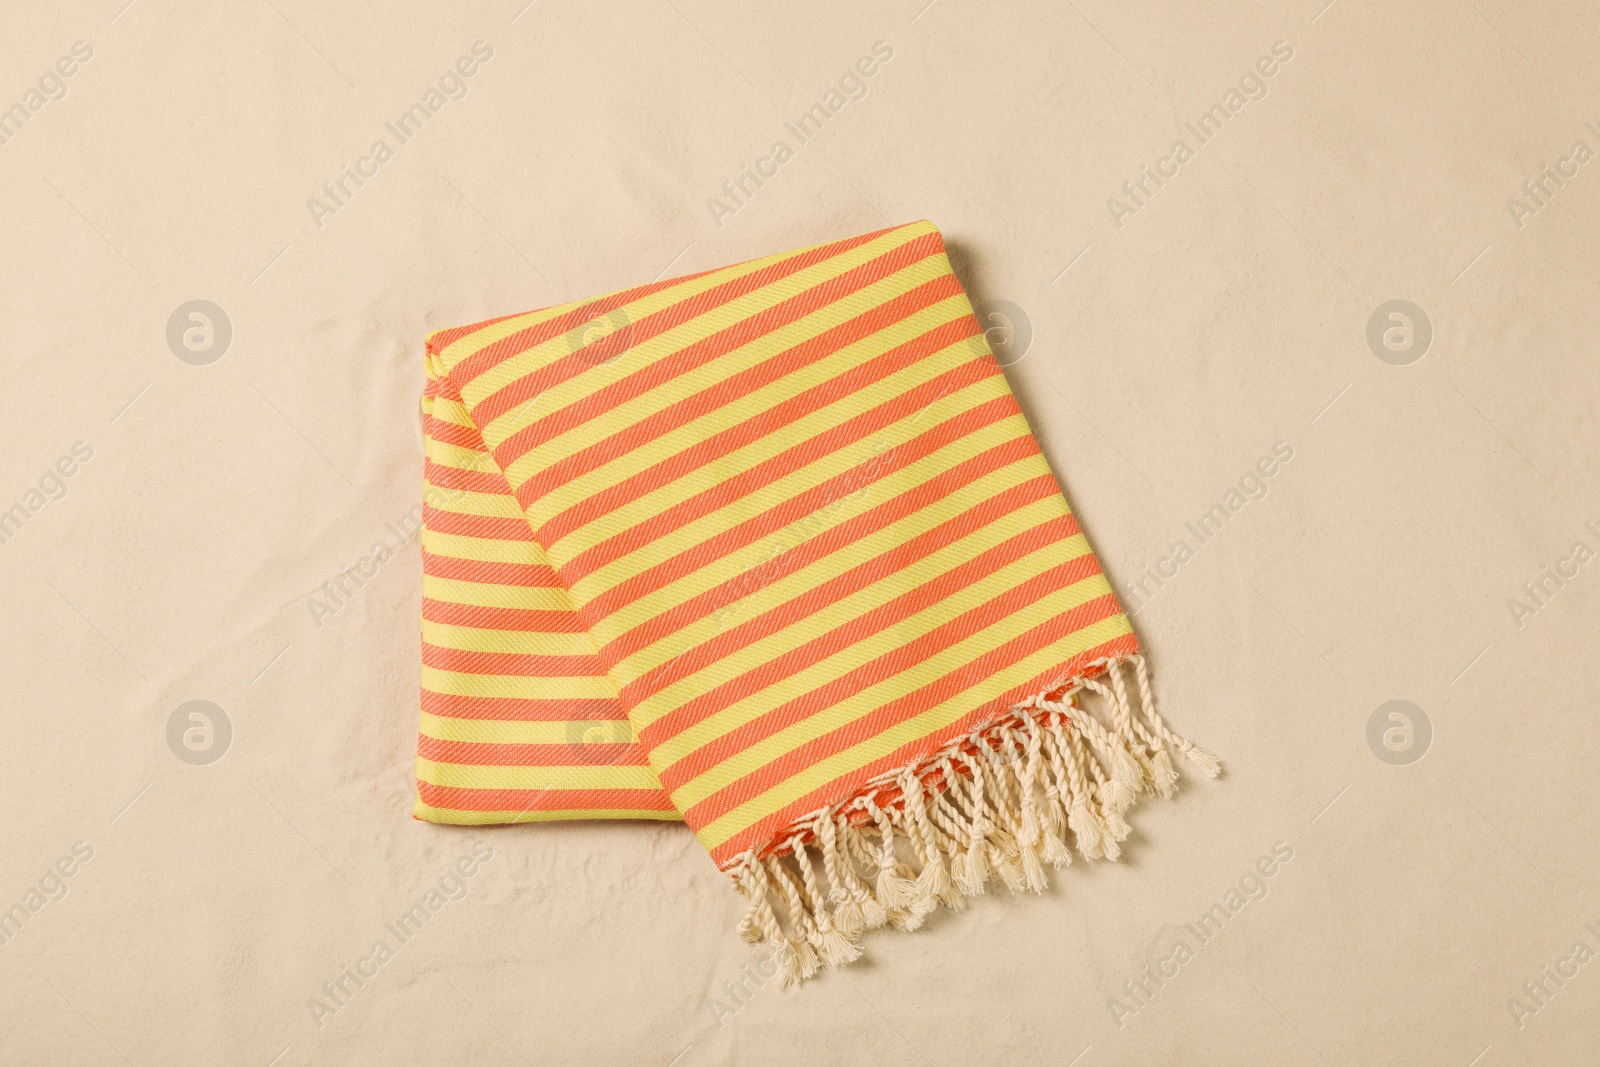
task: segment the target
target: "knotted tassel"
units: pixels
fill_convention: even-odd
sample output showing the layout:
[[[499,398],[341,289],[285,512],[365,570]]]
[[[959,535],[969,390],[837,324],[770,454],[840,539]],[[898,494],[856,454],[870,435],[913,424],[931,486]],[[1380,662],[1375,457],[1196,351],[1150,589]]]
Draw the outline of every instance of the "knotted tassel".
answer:
[[[1090,714],[1074,707],[1073,723],[1104,763],[1108,774],[1097,789],[1103,813],[1114,813],[1118,816],[1135,802],[1144,779],[1143,770],[1128,751]]]
[[[769,897],[770,885],[764,865],[758,861],[746,866],[736,878],[736,883],[751,902],[751,908],[740,925],[740,934],[748,941],[782,944],[784,939]]]
[[[837,821],[842,847],[841,853],[845,860],[843,872],[861,911],[863,921],[868,929],[880,928],[888,922],[888,916],[886,910],[876,897],[872,888],[862,881],[856,866],[871,869],[875,864],[859,831],[847,817],[841,815]]]
[[[1220,772],[1221,766],[1217,757],[1209,751],[1175,734],[1170,730],[1157,712],[1145,662],[1143,655],[1135,655],[1129,657],[1135,668],[1137,683],[1140,691],[1145,714],[1155,732],[1169,744],[1177,748],[1207,776],[1215,778]]]
[[[835,927],[845,938],[854,941],[867,928],[859,899],[866,896],[865,888],[850,883],[848,870],[849,860],[840,855],[836,826],[832,814],[822,813],[813,824],[813,832],[820,843],[825,872],[830,882],[829,898],[834,904],[832,919]]]
[[[962,908],[966,907],[967,897],[957,882],[965,849],[969,841],[969,834],[957,800],[960,794],[957,784],[960,779],[959,773],[947,757],[939,763],[939,783],[926,805],[930,823],[935,827],[941,856],[948,856],[950,889],[940,900],[948,907]]]
[[[971,778],[969,840],[968,848],[955,875],[957,885],[968,895],[978,895],[984,892],[989,873],[986,854],[986,847],[990,824],[987,818],[987,804],[985,796],[984,779],[980,757],[967,761]]]
[[[1045,859],[1059,870],[1072,862],[1071,851],[1065,842],[1070,785],[1066,769],[1052,739],[1048,741],[1050,712],[1043,712],[1044,720],[1035,714],[1028,717],[1030,753],[1037,752],[1042,763],[1048,761],[1049,774],[1041,767],[1038,778],[1045,800],[1043,808],[1044,824],[1041,830],[1042,847]]]
[[[1120,853],[1115,841],[1108,832],[1096,801],[1096,793],[1105,781],[1099,765],[1085,749],[1076,719],[1064,714],[1065,705],[1051,705],[1058,715],[1052,724],[1052,734],[1063,753],[1072,784],[1068,820],[1080,852],[1087,858],[1104,858],[1115,860]]]
[[[913,842],[921,854],[924,865],[916,880],[916,897],[912,905],[913,909],[925,915],[933,910],[955,890],[945,865],[943,854],[937,843],[938,834],[929,816],[924,783],[915,768],[909,767],[901,774],[899,782],[908,823],[912,831]]]
[[[800,981],[813,977],[820,963],[815,946],[821,938],[812,919],[795,878],[782,864],[779,857],[768,857],[767,862],[769,875],[777,885],[784,899],[794,933],[786,940],[793,952],[795,973]]]
[[[816,948],[823,963],[831,967],[843,965],[860,957],[862,950],[854,939],[846,935],[836,927],[828,909],[823,904],[823,897],[805,843],[798,836],[793,843],[794,856],[807,894],[812,904],[811,909],[818,935]]]
[[[1027,883],[1016,827],[1018,805],[1009,766],[1001,759],[1000,751],[983,739],[980,743],[980,755],[988,766],[988,807],[990,822],[986,852],[990,867],[1013,893],[1021,891]]]
[[[1161,797],[1170,798],[1175,795],[1178,777],[1161,739],[1149,731],[1133,713],[1133,705],[1122,674],[1123,660],[1114,660],[1107,664],[1107,675],[1114,691],[1124,730],[1136,736],[1139,742],[1134,752],[1141,763],[1149,787]]]
[[[895,851],[895,832],[888,813],[870,797],[866,800],[866,810],[876,824],[882,839],[878,859],[876,897],[887,913],[890,922],[903,929],[914,929],[921,921],[921,917],[912,913],[911,906],[915,897],[915,884],[898,872]]]

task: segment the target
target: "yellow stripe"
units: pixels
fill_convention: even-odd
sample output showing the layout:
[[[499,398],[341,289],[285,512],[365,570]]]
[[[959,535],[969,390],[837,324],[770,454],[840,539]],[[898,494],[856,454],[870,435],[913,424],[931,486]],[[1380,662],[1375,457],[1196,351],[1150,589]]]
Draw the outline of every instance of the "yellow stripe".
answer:
[[[431,412],[435,419],[476,431],[477,427],[468,409],[462,402],[442,396],[433,398]]]
[[[434,509],[457,514],[526,520],[515,497],[509,493],[485,493],[428,485],[425,492],[425,499]]]
[[[425,619],[421,625],[423,641],[438,647],[468,651],[549,656],[577,656],[593,654],[594,647],[587,633],[512,631],[473,627],[433,622]]]
[[[437,601],[456,604],[545,611],[572,611],[572,604],[564,590],[554,588],[513,586],[474,582],[423,575],[423,597]]]
[[[521,744],[538,745],[567,744],[598,725],[603,727],[605,743],[631,743],[634,739],[631,724],[625,719],[550,721],[493,720],[445,717],[422,711],[419,732],[437,740],[489,744]]]
[[[681,821],[681,817],[675,810],[621,809],[614,808],[566,809],[535,811],[473,811],[462,809],[436,808],[419,800],[415,804],[413,813],[418,819],[446,825],[492,825],[548,822],[581,819],[647,819],[661,821]]]
[[[567,676],[551,676],[529,677],[505,675],[482,675],[443,670],[423,665],[421,669],[422,688],[436,694],[491,698],[543,699],[614,698],[617,692],[606,677]]]
[[[429,553],[454,559],[527,564],[541,562],[531,554],[535,542],[497,539],[437,532],[429,527],[422,530],[422,546]]]
[[[659,782],[647,766],[589,765],[566,767],[540,766],[536,767],[490,766],[445,763],[418,758],[418,775],[421,780],[439,786],[472,789],[659,789]]]
[[[469,471],[494,474],[501,473],[489,453],[441,441],[428,436],[425,440],[425,453],[427,457],[440,466]]]

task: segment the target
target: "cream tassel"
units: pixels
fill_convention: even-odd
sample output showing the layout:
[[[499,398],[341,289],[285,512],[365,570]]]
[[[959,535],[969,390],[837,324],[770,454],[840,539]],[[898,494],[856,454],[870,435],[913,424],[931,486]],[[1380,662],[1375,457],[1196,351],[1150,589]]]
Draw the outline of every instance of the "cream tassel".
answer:
[[[938,834],[929,816],[924,783],[915,768],[906,768],[899,781],[908,825],[912,832],[913,841],[923,858],[923,869],[916,878],[917,895],[911,907],[925,916],[954,894],[954,887],[944,862],[943,853],[938,844]]]
[[[819,842],[825,871],[830,884],[829,899],[834,905],[832,919],[837,930],[849,940],[855,940],[866,928],[859,897],[865,896],[865,889],[858,884],[852,885],[847,879],[848,860],[840,855],[836,825],[831,815],[825,813],[819,816],[812,825],[813,832]]]
[[[1024,717],[1022,737],[1018,743],[1025,763],[1023,775],[1022,808],[1019,845],[1028,853],[1034,854],[1034,863],[1041,858],[1059,870],[1071,862],[1070,852],[1058,836],[1064,825],[1064,819],[1051,791],[1049,771],[1043,757],[1043,733],[1037,716],[1029,715]],[[1029,861],[1025,857],[1024,866],[1031,887],[1041,892],[1045,882],[1043,868],[1039,868],[1037,883],[1033,877]],[[1042,808],[1038,802],[1042,795]]]
[[[785,941],[769,899],[770,886],[765,866],[758,860],[747,865],[738,877],[737,883],[751,901],[751,909],[740,926],[741,935],[748,941],[757,942],[765,941],[778,946]]]
[[[1118,844],[1128,833],[1128,826],[1121,818],[1118,808],[1106,799],[1113,794],[1112,780],[1093,753],[1085,733],[1085,725],[1094,722],[1080,709],[1073,707],[1063,730],[1069,740],[1069,747],[1080,768],[1086,772],[1085,781],[1088,786],[1083,795],[1083,802],[1089,818],[1099,833],[1099,845],[1104,858],[1115,860],[1121,855]]]
[[[991,825],[986,850],[991,869],[997,873],[1013,893],[1025,888],[1026,880],[1018,842],[1016,817],[1019,805],[1011,772],[1014,765],[1003,761],[998,751],[985,740],[980,742],[980,754],[989,766],[989,778]]]
[[[821,939],[809,914],[799,886],[778,857],[769,857],[766,861],[770,878],[777,883],[789,914],[789,923],[794,932],[786,941],[792,952],[793,972],[797,980],[808,979],[816,973],[820,962],[814,947]]]
[[[1136,655],[1128,658],[1133,662],[1146,716],[1157,734],[1180,751],[1208,777],[1216,777],[1221,771],[1220,760],[1210,751],[1175,734],[1167,727],[1157,711],[1143,655]]]
[[[886,910],[877,899],[871,887],[864,882],[859,871],[863,868],[869,869],[874,866],[874,861],[867,849],[863,837],[847,816],[840,815],[838,824],[842,846],[841,855],[845,862],[843,871],[859,905],[864,923],[869,930],[884,926],[888,920]]]
[[[1080,734],[1088,741],[1105,765],[1108,775],[1098,790],[1103,813],[1119,815],[1135,802],[1143,781],[1143,770],[1123,745],[1118,742],[1092,714],[1074,706],[1072,719]]]
[[[1133,713],[1133,705],[1122,675],[1120,662],[1113,661],[1107,664],[1106,673],[1113,689],[1123,732],[1137,738],[1134,749],[1150,789],[1166,799],[1176,794],[1177,774],[1161,740],[1150,733]]]
[[[1071,793],[1067,819],[1080,851],[1087,859],[1102,858],[1116,859],[1118,852],[1115,842],[1111,840],[1094,804],[1094,788],[1085,772],[1085,762],[1097,771],[1098,767],[1083,750],[1075,726],[1069,717],[1057,713],[1052,716],[1051,735],[1064,759],[1071,784]]]
[[[932,794],[926,809],[931,822],[937,829],[941,854],[949,857],[949,874],[951,885],[948,895],[942,899],[947,906],[959,908],[966,906],[967,896],[958,880],[962,878],[965,848],[970,847],[970,835],[965,814],[959,803],[961,776],[947,756],[939,764],[941,787]]]
[[[895,833],[889,814],[869,796],[865,808],[876,824],[881,837],[876,888],[876,898],[885,910],[891,923],[903,929],[914,929],[921,921],[921,916],[912,914],[911,908],[915,895],[915,884],[898,872],[895,851]]]
[[[971,776],[970,792],[967,805],[969,816],[967,849],[957,859],[953,876],[958,887],[969,896],[982,895],[989,873],[985,853],[988,826],[985,814],[984,778],[978,760],[963,760]]]
[[[823,962],[830,967],[839,966],[859,958],[862,950],[855,940],[837,929],[828,910],[823,903],[824,899],[817,881],[815,871],[803,841],[796,837],[793,843],[794,855],[806,892],[812,904],[812,912],[818,933],[817,950]]]
[[[1045,834],[1046,858],[1059,869],[1071,863],[1071,849],[1065,844],[1073,796],[1082,788],[1081,783],[1074,783],[1059,746],[1066,742],[1056,740],[1061,728],[1054,722],[1059,716],[1047,712],[1044,721],[1030,715],[1029,722],[1038,739],[1040,749],[1048,759],[1053,775],[1053,781],[1044,782],[1047,801],[1045,808],[1048,827]]]

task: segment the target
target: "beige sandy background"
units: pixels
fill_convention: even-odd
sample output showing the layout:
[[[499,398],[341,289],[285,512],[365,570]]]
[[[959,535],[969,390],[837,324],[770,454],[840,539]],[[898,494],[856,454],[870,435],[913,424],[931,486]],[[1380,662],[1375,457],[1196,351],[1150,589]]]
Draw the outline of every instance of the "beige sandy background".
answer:
[[[812,5],[483,0],[458,6],[101,0],[82,5],[10,5],[0,55],[0,187],[6,251],[0,295],[0,510],[5,739],[0,909],[22,906],[0,945],[0,1061],[9,1064],[972,1064],[1582,1064],[1600,1044],[1600,816],[1592,659],[1600,606],[1600,444],[1594,352],[1600,272],[1600,12],[1590,3],[1487,0],[984,5],[971,0]],[[925,217],[940,225],[1042,442],[1146,640],[1168,718],[1227,758],[1228,775],[1140,809],[1126,865],[1074,865],[1044,897],[986,898],[911,935],[877,934],[864,962],[789,993],[751,977],[760,954],[732,935],[741,905],[682,827],[634,824],[459,830],[410,819],[417,679],[418,547],[394,533],[419,497],[421,341],[427,331]],[[365,582],[335,614],[314,620],[307,600],[350,566]],[[403,945],[385,926],[433,889],[447,903]],[[386,127],[432,90],[438,110],[404,143]],[[804,144],[785,126],[821,102],[830,117]],[[1218,903],[1230,917],[1208,941],[1186,927]],[[749,167],[769,172],[735,200],[723,189]],[[871,78],[843,79],[879,45]],[[1188,128],[1217,105],[1206,140]]]

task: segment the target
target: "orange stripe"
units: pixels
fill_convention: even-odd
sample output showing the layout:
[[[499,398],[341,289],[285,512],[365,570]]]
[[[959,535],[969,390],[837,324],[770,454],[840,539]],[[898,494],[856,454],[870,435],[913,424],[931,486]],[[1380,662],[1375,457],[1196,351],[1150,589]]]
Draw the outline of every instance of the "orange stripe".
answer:
[[[575,744],[507,744],[445,741],[422,734],[418,740],[418,756],[435,762],[472,766],[576,767],[646,766],[645,749],[635,743]]]
[[[427,421],[427,436],[435,441],[481,452],[487,453],[481,434],[476,427],[463,426],[430,416]]]
[[[464,337],[494,324],[511,318],[518,317],[519,313],[489,319],[467,325],[438,330],[427,336],[426,349],[430,354],[438,354],[447,346]]]
[[[1089,669],[1088,664],[1099,659],[1132,654],[1140,651],[1136,636],[1129,634],[1114,639],[1074,657],[1066,664],[1042,674],[988,702],[940,730],[911,742],[877,760],[833,780],[746,828],[710,851],[713,859],[722,869],[746,850],[769,845],[796,820],[823,806],[857,794],[875,776],[897,769],[925,756],[979,725],[1006,713],[1016,703],[1033,696],[1059,679],[1095,675],[1102,671]]]
[[[583,627],[574,611],[518,609],[456,604],[424,598],[422,606],[423,618],[432,622],[486,629],[526,632],[567,633],[581,632]]]
[[[530,699],[526,698],[471,697],[435,693],[424,688],[421,692],[421,710],[443,717],[479,720],[543,722],[588,719],[598,721],[627,719],[626,713],[616,701],[598,698]]]
[[[430,530],[441,533],[455,534],[491,540],[533,542],[535,538],[526,519],[453,512],[429,507],[425,509],[425,523]]]
[[[418,780],[417,786],[420,799],[430,806],[446,810],[467,811],[505,811],[514,812],[609,809],[648,812],[672,811],[671,800],[661,790],[624,789],[556,790],[471,789],[439,786]]]
[[[559,578],[549,565],[508,563],[461,559],[423,551],[423,574],[434,577],[495,585],[534,588],[562,588]]]
[[[540,676],[559,678],[582,677],[603,677],[607,671],[596,656],[540,656],[528,654],[475,652],[437,646],[423,642],[422,661],[425,666],[467,674],[481,675],[529,677]]]
[[[498,472],[483,472],[445,466],[427,459],[424,469],[424,484],[440,489],[451,489],[489,494],[509,495],[510,488],[504,476]]]

